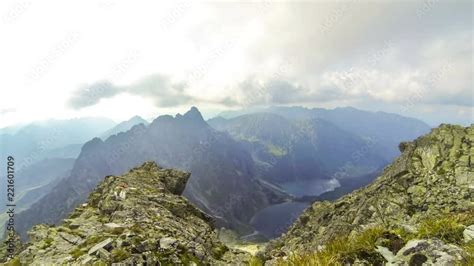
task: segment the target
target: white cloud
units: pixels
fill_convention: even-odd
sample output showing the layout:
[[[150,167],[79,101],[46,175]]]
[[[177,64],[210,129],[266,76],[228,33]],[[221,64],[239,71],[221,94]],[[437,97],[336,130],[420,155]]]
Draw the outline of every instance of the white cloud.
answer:
[[[52,117],[89,115],[91,109],[103,107],[121,109],[124,95],[140,96],[144,101],[130,101],[129,108],[145,113],[162,112],[187,109],[189,104],[212,110],[254,104],[303,104],[309,106],[344,105],[351,104],[364,108],[375,108],[401,112],[409,106],[416,116],[428,119],[438,116],[436,109],[452,112],[442,119],[462,113],[466,114],[472,106],[472,1],[446,2],[438,0],[427,6],[424,2],[394,1],[373,2],[365,1],[324,1],[297,3],[202,3],[198,2],[166,3],[151,1],[137,3],[117,1],[84,1],[66,4],[62,1],[46,1],[18,6],[17,1],[4,1],[0,5],[4,19],[0,23],[0,33],[5,41],[0,42],[0,71],[2,75],[0,107],[16,111],[1,113],[0,126]],[[80,101],[78,89],[104,80],[109,81],[117,91],[111,91],[86,105]],[[152,75],[166,76],[166,84],[149,86],[140,82]],[[27,75],[40,66],[40,79],[32,79]],[[416,106],[437,106],[430,114],[421,111]],[[70,98],[77,99],[76,109],[69,109]],[[71,34],[78,37],[57,49],[58,45],[70,39]],[[185,87],[174,87],[169,84],[180,84]],[[131,115],[123,113],[123,120]],[[466,115],[465,122],[473,119]]]

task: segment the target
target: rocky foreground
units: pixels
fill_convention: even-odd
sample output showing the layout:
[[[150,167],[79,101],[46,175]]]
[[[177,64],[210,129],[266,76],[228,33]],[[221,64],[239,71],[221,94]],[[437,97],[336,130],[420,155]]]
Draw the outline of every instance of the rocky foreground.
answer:
[[[148,162],[121,176],[108,176],[90,195],[87,202],[74,210],[72,214],[59,226],[37,225],[29,233],[30,241],[14,260],[26,265],[89,264],[103,263],[110,264],[119,262],[129,264],[146,263],[151,266],[160,263],[165,265],[202,263],[216,265],[234,263],[247,263],[248,255],[231,250],[220,242],[209,217],[189,203],[181,194],[190,175],[180,171],[160,168],[154,162]]]
[[[168,265],[262,265],[385,265],[474,265],[474,126],[466,127],[443,125],[412,142],[400,144],[401,156],[391,165],[369,186],[351,193],[333,202],[316,202],[304,212],[286,234],[268,244],[265,250],[255,257],[229,248],[220,241],[209,217],[189,203],[181,196],[190,173],[160,168],[154,163],[148,162],[122,176],[108,176],[89,197],[88,202],[77,208],[60,226],[37,225],[29,234],[32,242],[22,246],[17,255],[10,263],[31,265],[82,264],[104,264],[123,263],[127,265],[142,263]],[[5,251],[4,246],[0,251],[1,256]]]
[[[271,243],[267,248],[266,259],[284,264],[294,264],[300,262],[319,263],[329,258],[334,263],[346,263],[410,265],[419,265],[423,263],[441,265],[465,264],[474,263],[474,246],[472,241],[474,226],[474,125],[466,128],[459,126],[441,125],[430,133],[412,142],[400,144],[402,155],[393,163],[385,169],[383,174],[370,185],[345,196],[334,202],[316,202],[304,212],[286,234]]]

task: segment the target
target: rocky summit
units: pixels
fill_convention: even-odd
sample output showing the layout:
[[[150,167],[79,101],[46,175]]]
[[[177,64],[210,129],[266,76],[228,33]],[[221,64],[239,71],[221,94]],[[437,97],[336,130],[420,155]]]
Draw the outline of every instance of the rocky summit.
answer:
[[[191,174],[175,170],[161,168],[153,162],[148,162],[121,176],[107,176],[90,195],[87,202],[77,207],[60,226],[37,225],[29,233],[31,242],[22,248],[15,260],[27,265],[90,264],[100,263],[104,264],[121,263],[132,264],[145,263],[151,265],[161,264],[168,265],[201,263],[208,264],[227,264],[231,261],[245,263],[248,258],[245,254],[230,250],[220,242],[208,216],[193,206],[181,195]]]
[[[267,246],[266,257],[270,263],[277,261],[288,264],[303,262],[315,263],[328,262],[346,264],[373,264],[418,265],[424,263],[438,265],[468,264],[473,262],[474,244],[470,236],[474,222],[474,126],[466,127],[447,125],[442,125],[414,141],[400,144],[401,155],[370,185],[345,196],[333,202],[316,202],[303,213],[287,233]]]

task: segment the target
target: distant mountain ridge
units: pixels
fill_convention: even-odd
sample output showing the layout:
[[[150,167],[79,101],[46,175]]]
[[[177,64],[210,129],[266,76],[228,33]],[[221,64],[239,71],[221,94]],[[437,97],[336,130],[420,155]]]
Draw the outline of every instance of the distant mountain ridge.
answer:
[[[343,173],[353,177],[355,176],[374,172],[388,163],[375,153],[371,143],[354,134],[341,129],[326,120],[315,118],[310,118],[302,120],[291,120],[275,113],[255,113],[240,116],[230,119],[212,119],[208,121],[210,125],[219,130],[227,132],[236,139],[244,143],[254,159],[261,168],[260,174],[261,178],[278,183],[302,180],[327,179],[343,177]],[[358,153],[365,153],[359,158],[352,158]]]
[[[166,167],[173,167],[192,172],[192,176],[185,190],[184,195],[202,209],[215,216],[219,223],[244,232],[251,232],[247,222],[256,211],[274,202],[281,201],[285,195],[279,195],[253,178],[254,166],[249,154],[227,134],[212,129],[203,119],[197,108],[193,108],[185,114],[174,117],[166,115],[158,117],[148,126],[141,124],[135,126],[126,133],[111,136],[105,141],[95,138],[84,145],[69,177],[61,181],[52,191],[28,210],[18,214],[17,230],[23,233],[35,223],[56,223],[65,216],[79,203],[85,200],[86,196],[95,186],[102,176],[121,173],[146,160],[153,160]]]
[[[242,111],[234,111],[224,112],[219,115],[225,118],[230,118],[245,114],[264,112],[278,114],[290,120],[302,120],[314,118],[319,118],[328,121],[338,127],[351,133],[356,134],[360,137],[366,139],[368,138],[378,143],[381,148],[379,152],[388,161],[390,161],[400,154],[396,146],[402,141],[409,141],[429,132],[431,127],[422,121],[412,118],[390,113],[365,111],[351,107],[341,107],[333,109],[294,107],[269,107],[267,108],[259,108]]]
[[[145,126],[149,124],[148,121],[147,121],[139,116],[134,116],[128,120],[120,123],[99,136],[104,140],[113,135],[130,130],[133,126],[140,124],[144,124]]]
[[[40,122],[31,123],[20,128],[12,135],[8,134],[0,135],[0,145],[2,148],[0,151],[0,156],[13,156],[17,158],[17,167],[22,166],[26,166],[48,157],[58,157],[57,154],[49,155],[49,152],[54,152],[70,145],[82,144],[91,139],[101,134],[105,131],[116,125],[112,120],[104,118],[77,118],[79,119],[61,120],[51,120]],[[67,151],[63,151],[65,154],[70,153]]]

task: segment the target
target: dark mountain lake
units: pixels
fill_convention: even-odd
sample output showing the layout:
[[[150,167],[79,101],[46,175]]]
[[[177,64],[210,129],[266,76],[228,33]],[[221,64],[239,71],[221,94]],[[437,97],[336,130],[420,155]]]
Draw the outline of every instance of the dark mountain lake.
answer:
[[[285,202],[278,204],[269,206],[256,213],[252,218],[250,222],[252,226],[256,229],[259,234],[271,239],[279,236],[286,231],[310,204],[307,202]],[[297,197],[308,196],[318,196],[325,192],[331,191],[340,186],[339,182],[335,179],[327,180],[316,179],[316,180],[295,181],[286,183],[280,183],[279,186],[289,193]]]
[[[286,202],[274,205],[273,205],[263,209],[255,215],[251,220],[251,224],[259,233],[263,235],[267,238],[274,238],[279,236],[289,228],[289,227],[309,205],[309,203],[301,202]]]

